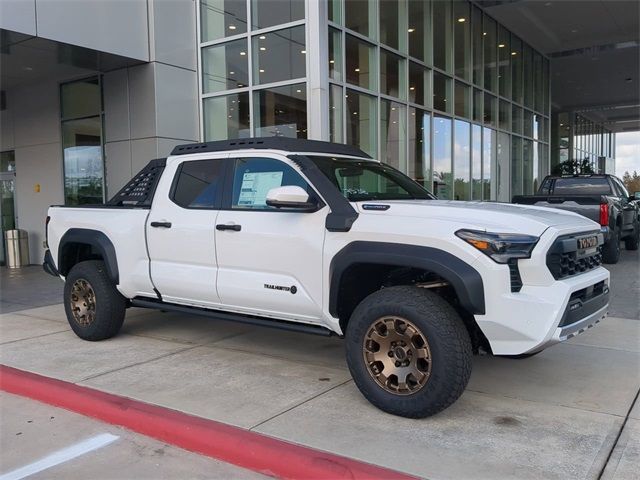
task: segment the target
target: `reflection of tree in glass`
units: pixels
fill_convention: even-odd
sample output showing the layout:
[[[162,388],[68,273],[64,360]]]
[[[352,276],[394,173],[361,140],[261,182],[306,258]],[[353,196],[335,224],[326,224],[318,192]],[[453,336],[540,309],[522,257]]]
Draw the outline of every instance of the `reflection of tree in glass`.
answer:
[[[451,191],[453,184],[453,176],[451,172],[442,171],[440,172],[434,172],[433,177],[433,193],[440,199],[451,199]]]
[[[552,174],[556,175],[569,174],[569,175],[576,174],[591,174],[595,173],[591,162],[589,158],[585,156],[585,158],[581,160],[569,159],[558,164],[554,166],[552,170]]]
[[[455,200],[460,200],[462,201],[469,200],[469,189],[470,183],[467,179],[461,178],[456,178],[454,181]]]

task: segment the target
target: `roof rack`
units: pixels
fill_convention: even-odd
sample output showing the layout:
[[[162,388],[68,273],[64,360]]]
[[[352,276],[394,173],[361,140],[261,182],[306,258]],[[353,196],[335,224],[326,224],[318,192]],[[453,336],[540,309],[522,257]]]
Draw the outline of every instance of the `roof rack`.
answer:
[[[334,143],[322,141],[283,137],[255,137],[257,138],[238,139],[217,141],[180,145],[174,148],[171,155],[179,155],[197,153],[247,149],[273,149],[294,152],[328,153],[328,154],[345,155],[367,158],[372,158],[355,146]]]

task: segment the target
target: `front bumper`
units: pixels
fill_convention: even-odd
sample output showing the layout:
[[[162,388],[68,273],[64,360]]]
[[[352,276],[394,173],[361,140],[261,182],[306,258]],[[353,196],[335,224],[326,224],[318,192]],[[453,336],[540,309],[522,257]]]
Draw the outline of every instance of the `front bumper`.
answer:
[[[597,284],[598,291],[594,293],[594,288],[584,289],[578,293],[585,293],[577,298],[575,292],[566,307],[563,315],[553,336],[542,346],[545,348],[551,345],[571,338],[582,333],[607,317],[610,293],[608,285],[601,284]]]
[[[551,344],[566,340],[582,333],[596,324],[605,319],[608,313],[608,301],[606,305],[595,312],[570,325],[557,329]]]
[[[525,285],[519,293],[487,292],[495,300],[488,303],[486,315],[476,315],[476,321],[487,338],[495,355],[518,355],[540,351],[556,343],[566,340],[583,332],[605,318],[608,312],[609,300],[609,271],[602,267],[598,267],[585,273],[553,282],[547,286]],[[492,289],[491,283],[487,289]]]

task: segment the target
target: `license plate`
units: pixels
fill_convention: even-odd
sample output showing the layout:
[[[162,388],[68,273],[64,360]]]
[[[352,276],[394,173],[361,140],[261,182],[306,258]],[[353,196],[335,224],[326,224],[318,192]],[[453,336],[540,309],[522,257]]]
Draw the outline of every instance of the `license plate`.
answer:
[[[592,236],[588,236],[582,237],[577,238],[577,244],[578,254],[582,256],[583,255],[587,255],[593,253],[596,249],[598,245],[598,238],[596,234]]]

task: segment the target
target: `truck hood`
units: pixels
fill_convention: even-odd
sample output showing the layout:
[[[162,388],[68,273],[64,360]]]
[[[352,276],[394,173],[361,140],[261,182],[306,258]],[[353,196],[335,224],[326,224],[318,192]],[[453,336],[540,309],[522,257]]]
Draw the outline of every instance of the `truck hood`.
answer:
[[[598,224],[586,218],[574,213],[548,208],[516,205],[504,203],[433,200],[395,200],[391,201],[374,201],[356,202],[357,209],[362,214],[384,215],[409,217],[459,223],[461,227],[500,233],[520,233],[539,236],[550,227],[555,227],[559,230],[589,230],[600,229]],[[379,210],[371,209],[370,205],[389,205],[388,210]]]

